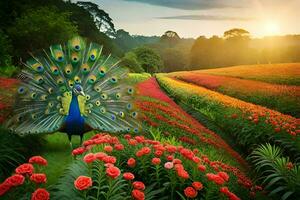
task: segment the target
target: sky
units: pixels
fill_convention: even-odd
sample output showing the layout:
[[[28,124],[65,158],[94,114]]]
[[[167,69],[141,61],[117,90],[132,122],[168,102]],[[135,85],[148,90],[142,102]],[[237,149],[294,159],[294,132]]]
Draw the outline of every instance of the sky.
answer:
[[[234,28],[242,28],[248,30],[253,37],[260,37],[272,35],[300,34],[300,0],[91,0],[108,13],[112,19],[117,29],[123,29],[127,31],[132,35],[162,35],[165,31],[170,30],[177,32],[180,37],[188,38],[191,37],[196,38],[202,35],[209,37],[216,35],[222,36],[225,31]]]

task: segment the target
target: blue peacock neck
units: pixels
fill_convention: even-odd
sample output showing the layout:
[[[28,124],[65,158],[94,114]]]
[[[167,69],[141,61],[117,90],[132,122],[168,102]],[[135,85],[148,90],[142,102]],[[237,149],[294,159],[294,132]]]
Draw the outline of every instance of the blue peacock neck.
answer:
[[[66,124],[67,133],[70,134],[79,134],[77,135],[83,134],[84,128],[84,119],[81,115],[79,106],[78,101],[77,95],[73,92],[72,94],[72,98],[69,110],[69,113],[65,120]]]

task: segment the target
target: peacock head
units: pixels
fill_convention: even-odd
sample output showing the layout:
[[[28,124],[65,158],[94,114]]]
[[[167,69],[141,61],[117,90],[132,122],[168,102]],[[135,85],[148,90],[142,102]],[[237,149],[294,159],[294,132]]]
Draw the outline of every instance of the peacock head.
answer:
[[[73,88],[73,94],[77,95],[76,96],[80,95],[85,96],[85,94],[83,90],[83,88],[80,84],[76,84]]]

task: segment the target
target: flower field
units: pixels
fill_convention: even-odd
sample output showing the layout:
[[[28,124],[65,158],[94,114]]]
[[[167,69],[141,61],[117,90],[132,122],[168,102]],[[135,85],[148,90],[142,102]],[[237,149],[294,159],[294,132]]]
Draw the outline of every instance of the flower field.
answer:
[[[185,71],[187,72],[175,73],[171,73],[167,76],[181,80],[185,82],[195,84],[206,88],[212,90],[216,91],[229,96],[249,102],[267,107],[278,111],[282,113],[288,114],[296,117],[300,117],[300,86],[284,85],[272,84],[259,81],[249,80],[230,77],[228,76],[212,75],[204,73],[197,73],[191,72]]]
[[[292,63],[288,64],[284,64],[274,64],[256,65],[252,65],[238,66],[222,68],[213,69],[205,70],[200,70],[197,72],[204,73],[215,75],[227,76],[245,79],[255,80],[272,83],[278,84],[295,85],[300,85],[300,79],[299,81],[300,71],[300,63]]]
[[[146,200],[159,199],[163,200],[218,199],[224,200],[255,199],[295,199],[299,194],[300,169],[298,162],[300,149],[299,128],[299,119],[262,106],[240,100],[233,95],[227,96],[224,88],[245,95],[255,91],[255,87],[262,93],[267,92],[274,97],[295,86],[290,86],[273,89],[267,88],[273,84],[202,73],[190,74],[189,72],[167,74],[156,74],[156,78],[148,74],[130,74],[128,81],[136,85],[137,92],[134,107],[139,110],[139,116],[143,123],[143,131],[138,134],[129,133],[117,134],[94,131],[85,134],[83,143],[71,151],[64,134],[58,133],[41,137],[35,140],[36,148],[25,155],[18,149],[26,147],[19,146],[13,149],[13,143],[6,137],[7,142],[0,143],[0,156],[0,169],[4,166],[3,162],[13,162],[7,167],[11,170],[0,175],[0,199],[63,200],[67,199],[82,200],[104,199],[109,200],[121,199]],[[189,114],[175,102],[182,102],[206,116],[227,134],[234,138],[235,146],[230,146],[226,138]],[[0,113],[4,120],[9,113],[12,103],[13,90],[7,88],[14,88],[17,82],[13,80],[0,79],[1,101],[5,112]],[[242,87],[244,82],[254,82],[261,85],[250,87],[246,93]],[[10,153],[1,150],[6,146],[12,148],[11,161],[5,159]],[[23,154],[20,159],[14,159],[18,154]],[[79,138],[75,138],[75,142],[79,142]],[[15,141],[23,139],[18,137]],[[237,146],[243,147],[241,151]],[[268,142],[272,143],[264,146]],[[1,131],[6,134],[5,130]]]
[[[217,124],[236,137],[238,143],[244,146],[250,146],[265,141],[273,140],[279,143],[282,142],[282,145],[287,144],[286,148],[290,151],[295,152],[295,156],[298,157],[300,152],[300,141],[299,137],[300,129],[299,119],[266,108],[261,106],[249,103],[221,94],[208,89],[187,83],[167,77],[160,73],[157,77],[161,85],[173,96],[186,102],[212,118],[215,122]]]

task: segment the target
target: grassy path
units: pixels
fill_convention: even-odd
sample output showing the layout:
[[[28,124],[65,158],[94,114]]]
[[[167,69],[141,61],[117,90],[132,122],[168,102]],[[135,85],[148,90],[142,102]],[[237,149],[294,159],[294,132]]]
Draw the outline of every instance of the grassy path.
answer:
[[[50,134],[46,136],[45,135],[46,142],[40,154],[42,156],[48,160],[48,165],[45,169],[44,172],[46,173],[48,181],[47,180],[47,185],[51,185],[56,183],[57,179],[62,175],[64,171],[69,165],[73,160],[73,158],[71,154],[71,150],[69,142],[66,134],[57,132],[58,133]],[[73,149],[79,145],[79,136],[73,136],[72,141],[73,145]],[[89,138],[92,134],[93,133],[86,133],[84,139]]]

